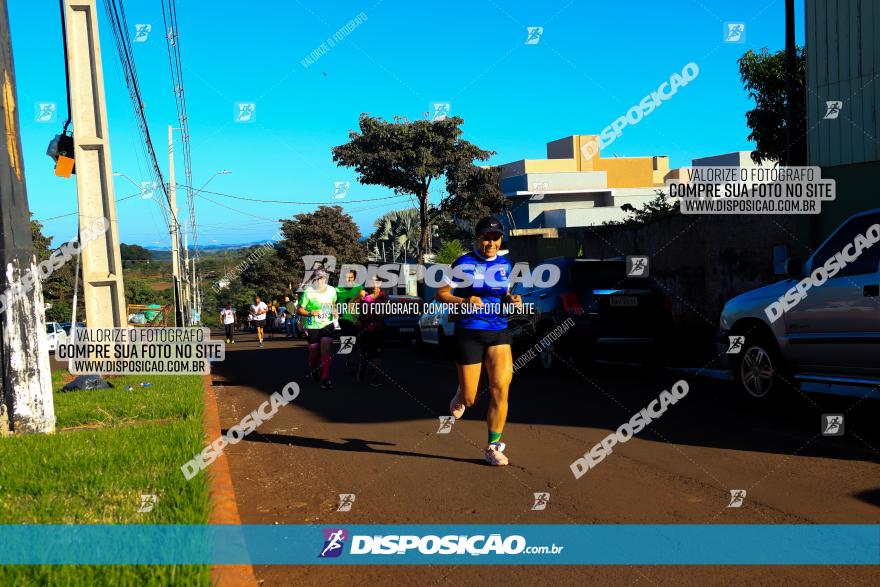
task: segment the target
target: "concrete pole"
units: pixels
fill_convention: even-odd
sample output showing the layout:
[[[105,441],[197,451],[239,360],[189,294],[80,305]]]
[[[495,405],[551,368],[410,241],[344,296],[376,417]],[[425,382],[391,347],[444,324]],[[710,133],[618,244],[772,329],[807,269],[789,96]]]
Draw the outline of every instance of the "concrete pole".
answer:
[[[194,311],[193,324],[196,325],[200,324],[201,316],[201,293],[198,280],[198,273],[195,264],[195,256],[193,262],[193,280],[194,302]]]
[[[50,433],[55,431],[55,419],[43,297],[32,240],[31,223],[26,191],[18,119],[17,97],[6,1],[0,0],[0,76],[2,111],[0,115],[0,132],[6,139],[0,146],[0,264],[0,290],[6,295],[0,304],[0,370],[0,436],[16,433]],[[14,284],[29,283],[28,274],[33,278],[33,287],[21,287],[21,295],[11,295],[9,288]]]
[[[169,175],[169,194],[171,210],[170,231],[172,251],[172,275],[175,310],[175,321],[176,326],[183,326],[182,305],[180,281],[179,252],[178,244],[179,230],[177,219],[176,187],[174,169],[173,144],[173,127],[169,124],[168,129]]]
[[[80,260],[81,256],[77,255],[76,259],[74,280],[71,317],[71,336],[74,337],[76,333],[77,315],[78,293],[80,269]],[[79,242],[79,235],[77,238],[77,242]]]
[[[184,222],[183,229],[183,245],[184,257],[183,280],[183,286],[184,312],[186,319],[186,324],[192,326],[192,288],[190,280],[190,262],[188,248],[188,227]]]
[[[111,160],[110,143],[106,111],[101,54],[95,0],[65,0],[67,55],[70,73],[70,91],[79,214],[79,234],[87,234],[95,222],[103,218],[109,225],[109,229],[95,239],[82,241],[82,266],[87,327],[123,327],[127,325],[127,309],[125,303]]]

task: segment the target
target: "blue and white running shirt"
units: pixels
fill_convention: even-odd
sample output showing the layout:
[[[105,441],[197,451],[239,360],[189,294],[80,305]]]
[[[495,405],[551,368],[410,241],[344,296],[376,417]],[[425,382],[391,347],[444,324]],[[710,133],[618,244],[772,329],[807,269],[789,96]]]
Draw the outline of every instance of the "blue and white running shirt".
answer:
[[[512,265],[506,258],[498,255],[492,260],[488,260],[472,250],[455,260],[451,266],[453,275],[450,283],[455,296],[465,298],[472,296],[481,297],[484,307],[476,313],[459,315],[456,321],[456,329],[467,329],[497,331],[507,329],[507,319],[501,310],[503,296],[507,294],[510,286],[509,279]],[[455,273],[463,273],[469,276],[472,285],[468,285]]]

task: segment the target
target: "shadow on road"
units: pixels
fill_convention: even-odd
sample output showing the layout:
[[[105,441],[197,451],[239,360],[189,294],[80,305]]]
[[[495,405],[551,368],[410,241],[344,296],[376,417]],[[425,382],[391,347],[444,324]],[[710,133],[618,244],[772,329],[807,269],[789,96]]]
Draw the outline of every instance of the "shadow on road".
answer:
[[[550,434],[560,434],[583,442],[585,451],[649,404],[676,381],[684,377],[690,385],[690,393],[639,434],[639,438],[686,445],[836,459],[880,462],[875,448],[880,437],[877,425],[878,402],[791,392],[784,401],[774,405],[753,405],[740,399],[729,383],[657,370],[615,367],[592,368],[572,363],[550,373],[530,364],[516,373],[511,387],[509,422],[542,427]],[[407,345],[388,345],[379,377],[381,388],[360,387],[346,371],[341,357],[333,357],[333,390],[323,390],[307,378],[305,342],[277,339],[257,349],[253,335],[238,336],[239,344],[227,349],[225,362],[215,364],[214,384],[249,387],[267,395],[296,380],[302,391],[295,404],[333,422],[363,424],[427,419],[448,415],[448,403],[457,386],[454,363],[434,351],[421,352]],[[370,446],[380,443],[354,440],[341,444],[308,438],[270,435],[253,441],[288,443],[325,449],[382,452]],[[842,437],[820,437],[820,422],[822,413],[846,413],[846,434]],[[484,420],[488,404],[487,393],[481,392],[476,405],[465,413],[465,420]],[[443,459],[436,455],[404,453],[387,449],[387,453]],[[877,499],[872,494],[861,499]]]
[[[378,449],[373,446],[397,446],[393,443],[352,438],[346,438],[340,443],[310,437],[276,434],[267,434],[254,432],[243,440],[243,442],[259,442],[326,450],[385,454],[397,456],[418,457],[485,465],[483,459],[471,459],[451,457],[442,455],[386,449]],[[223,435],[228,431],[223,430]]]
[[[880,488],[874,488],[876,489],[867,490],[854,494],[854,497],[877,507],[880,507]]]

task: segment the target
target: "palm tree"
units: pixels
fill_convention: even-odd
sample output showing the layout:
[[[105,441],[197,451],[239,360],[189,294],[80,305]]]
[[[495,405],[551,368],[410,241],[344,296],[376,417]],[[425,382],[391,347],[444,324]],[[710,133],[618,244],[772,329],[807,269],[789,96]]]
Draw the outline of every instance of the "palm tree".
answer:
[[[417,257],[420,232],[419,210],[414,208],[389,212],[377,219],[374,223],[376,229],[372,235],[368,238],[367,243],[371,256],[377,259],[382,258],[390,262],[406,262]],[[380,241],[384,241],[384,252]]]

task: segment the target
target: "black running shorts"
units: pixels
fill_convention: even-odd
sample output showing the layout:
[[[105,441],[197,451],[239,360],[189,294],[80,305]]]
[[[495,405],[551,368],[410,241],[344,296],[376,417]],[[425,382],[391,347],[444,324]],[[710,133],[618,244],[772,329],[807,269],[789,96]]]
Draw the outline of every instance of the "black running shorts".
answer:
[[[333,324],[330,324],[320,329],[307,329],[307,340],[309,344],[315,344],[320,343],[320,339],[325,337],[334,338],[335,336],[335,330]]]
[[[385,341],[385,333],[383,329],[376,331],[362,331],[358,339],[358,344],[362,357],[368,359],[378,359],[382,358]]]
[[[348,319],[340,318],[339,323],[341,330],[342,335],[351,336],[357,336],[358,332],[358,328],[356,324],[349,320]]]
[[[511,336],[507,330],[481,330],[456,328],[454,337],[455,343],[456,364],[465,365],[477,364],[482,362],[487,348],[498,345],[511,345]]]

